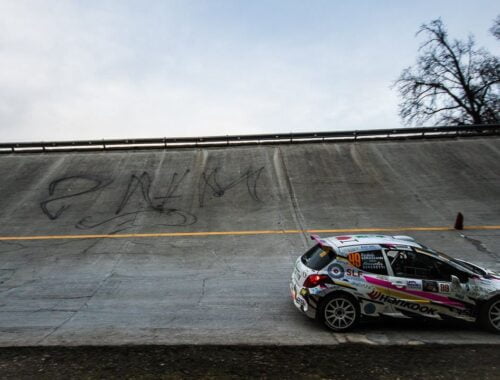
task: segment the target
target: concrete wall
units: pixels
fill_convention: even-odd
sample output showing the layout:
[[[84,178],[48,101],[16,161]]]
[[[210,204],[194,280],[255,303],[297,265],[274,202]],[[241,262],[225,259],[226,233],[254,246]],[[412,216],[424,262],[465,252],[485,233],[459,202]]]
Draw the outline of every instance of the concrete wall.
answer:
[[[465,213],[467,224],[478,225],[498,223],[500,212],[500,139],[450,141],[386,142],[350,144],[322,144],[167,151],[16,155],[0,157],[0,210],[0,235],[13,235],[134,232],[246,230],[250,229],[385,227],[450,225],[458,211]]]

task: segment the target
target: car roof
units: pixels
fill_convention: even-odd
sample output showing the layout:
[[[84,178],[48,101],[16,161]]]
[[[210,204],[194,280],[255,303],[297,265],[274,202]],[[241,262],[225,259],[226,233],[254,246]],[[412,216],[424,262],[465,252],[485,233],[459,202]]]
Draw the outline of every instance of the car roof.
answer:
[[[409,246],[420,248],[423,246],[410,237],[401,235],[395,236],[383,235],[369,234],[357,235],[343,235],[321,238],[313,235],[312,238],[320,244],[338,248],[363,245],[382,245]]]

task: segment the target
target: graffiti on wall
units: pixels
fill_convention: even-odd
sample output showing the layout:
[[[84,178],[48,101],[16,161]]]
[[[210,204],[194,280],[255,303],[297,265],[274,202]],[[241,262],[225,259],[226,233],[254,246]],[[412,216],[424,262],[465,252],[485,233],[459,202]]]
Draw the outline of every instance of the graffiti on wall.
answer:
[[[123,185],[118,185],[115,179],[97,175],[81,174],[57,178],[51,181],[48,186],[48,197],[40,202],[40,208],[49,220],[57,220],[74,207],[87,200],[89,196],[96,202],[93,206],[94,213],[83,214],[75,223],[75,228],[87,230],[102,226],[112,226],[115,232],[141,225],[141,216],[146,214],[150,224],[161,226],[186,226],[195,224],[198,220],[196,212],[191,206],[189,210],[181,207],[183,197],[193,197],[193,183],[197,183],[197,205],[199,209],[204,208],[212,199],[224,197],[236,187],[254,202],[262,202],[258,192],[258,183],[264,168],[249,168],[245,171],[232,175],[222,175],[221,168],[215,167],[200,174],[197,178],[193,177],[192,171],[188,169],[170,174],[164,185],[155,185],[155,179],[147,170],[139,174],[133,173],[128,175]],[[107,202],[98,203],[101,196]],[[109,194],[117,194],[115,199]]]

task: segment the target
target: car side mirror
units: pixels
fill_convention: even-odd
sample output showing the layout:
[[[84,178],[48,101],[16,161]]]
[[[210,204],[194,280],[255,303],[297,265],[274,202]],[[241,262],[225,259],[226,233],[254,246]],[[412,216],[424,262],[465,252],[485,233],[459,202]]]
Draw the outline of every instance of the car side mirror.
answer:
[[[451,275],[451,282],[453,287],[460,287],[461,285],[461,283],[458,277],[454,275]]]

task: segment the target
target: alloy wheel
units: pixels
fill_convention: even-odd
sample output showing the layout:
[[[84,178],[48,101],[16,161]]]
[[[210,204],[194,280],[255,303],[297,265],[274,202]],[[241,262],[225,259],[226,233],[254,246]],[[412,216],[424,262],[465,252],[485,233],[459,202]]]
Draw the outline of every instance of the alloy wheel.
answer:
[[[356,309],[354,304],[349,300],[345,298],[335,298],[329,301],[324,310],[325,321],[332,329],[337,330],[344,330],[348,328],[355,322],[356,318]]]
[[[492,303],[489,309],[488,315],[491,325],[496,329],[500,331],[500,299],[493,303]]]

